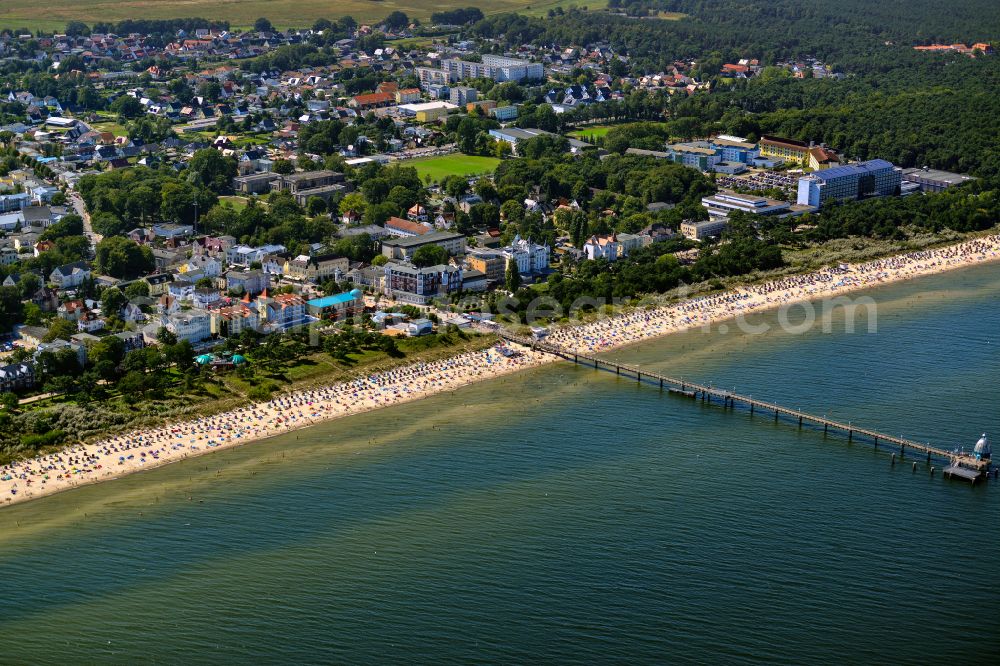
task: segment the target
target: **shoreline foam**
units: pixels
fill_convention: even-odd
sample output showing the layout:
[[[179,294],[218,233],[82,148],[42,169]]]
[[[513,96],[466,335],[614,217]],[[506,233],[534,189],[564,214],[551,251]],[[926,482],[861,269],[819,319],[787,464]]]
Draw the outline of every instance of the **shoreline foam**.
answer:
[[[514,359],[500,353],[497,346],[484,351],[470,352],[440,361],[410,365],[346,383],[285,394],[273,400],[210,416],[122,435],[0,467],[0,506],[7,506],[256,441],[331,420],[420,399],[560,359],[527,349]],[[765,283],[737,287],[724,293],[552,330],[548,341],[571,351],[602,352],[749,314],[760,313],[790,304],[816,300],[980,264],[1000,259],[1000,236],[993,235],[933,250],[921,251],[860,264],[835,267]]]

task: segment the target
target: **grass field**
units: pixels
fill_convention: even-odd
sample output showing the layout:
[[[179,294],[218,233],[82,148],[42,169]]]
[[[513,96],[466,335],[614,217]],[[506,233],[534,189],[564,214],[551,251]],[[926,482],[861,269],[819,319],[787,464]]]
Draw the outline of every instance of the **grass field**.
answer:
[[[398,163],[403,166],[415,167],[422,181],[428,174],[432,182],[439,182],[451,175],[467,176],[492,173],[500,162],[498,158],[466,155],[458,153],[444,156],[421,159],[408,160]]]
[[[362,22],[376,21],[399,9],[412,17],[427,21],[433,12],[470,6],[469,0],[341,0],[337,2],[322,0],[51,0],[41,3],[34,0],[4,0],[0,5],[0,28],[26,28],[61,31],[69,20],[81,20],[90,25],[96,21],[120,21],[124,19],[163,19],[185,17],[199,17],[229,21],[233,27],[250,27],[258,17],[266,17],[277,27],[310,27],[317,18],[334,18],[349,15]],[[545,15],[550,8],[574,4],[594,9],[606,6],[606,0],[572,0],[495,0],[482,10],[489,14],[516,11],[534,15]]]
[[[237,212],[239,212],[246,208],[248,201],[247,197],[239,196],[220,196],[219,199],[220,203],[227,203]]]
[[[567,136],[583,140],[590,140],[603,137],[615,126],[609,125],[594,125],[592,126],[587,126],[568,132]]]

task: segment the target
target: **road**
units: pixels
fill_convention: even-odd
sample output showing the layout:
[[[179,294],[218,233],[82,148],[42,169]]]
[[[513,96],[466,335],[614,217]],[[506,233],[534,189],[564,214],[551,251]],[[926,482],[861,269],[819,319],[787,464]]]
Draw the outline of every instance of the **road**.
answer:
[[[96,254],[96,246],[104,237],[94,232],[91,223],[91,219],[80,194],[74,191],[70,195],[70,200],[76,213],[82,217],[83,221],[84,233],[90,243],[92,251]]]

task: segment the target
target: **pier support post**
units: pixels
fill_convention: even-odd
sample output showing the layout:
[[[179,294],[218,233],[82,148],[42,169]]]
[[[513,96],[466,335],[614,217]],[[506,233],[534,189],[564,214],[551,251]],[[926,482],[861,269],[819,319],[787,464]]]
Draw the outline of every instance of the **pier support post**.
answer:
[[[901,443],[900,448],[900,457],[901,461],[904,457],[905,451],[905,445]]]
[[[637,382],[640,383],[642,378],[641,372],[638,372],[637,370]]]
[[[798,423],[800,430],[803,424],[803,417],[801,416],[799,416]]]
[[[851,442],[853,438],[853,431],[851,428],[849,431],[849,442]]]
[[[751,400],[750,405],[750,414],[753,415],[754,411],[754,404]]]
[[[664,386],[664,382],[663,378],[660,378],[659,383],[661,391],[662,390]]]
[[[932,452],[928,451],[927,456],[927,464],[929,464],[931,460],[931,453]]]
[[[775,409],[774,412],[774,421],[777,422],[778,420],[779,413],[777,409]]]
[[[616,365],[616,375],[620,375],[621,367]]]
[[[874,446],[877,450],[878,444],[878,437],[875,437],[874,440]]]
[[[824,426],[824,434],[825,436],[828,432],[828,425],[830,424],[825,423]]]

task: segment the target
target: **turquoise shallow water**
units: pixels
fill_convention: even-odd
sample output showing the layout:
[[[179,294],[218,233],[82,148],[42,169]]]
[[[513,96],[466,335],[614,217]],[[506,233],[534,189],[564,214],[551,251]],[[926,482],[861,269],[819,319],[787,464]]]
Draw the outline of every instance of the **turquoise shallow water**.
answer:
[[[991,663],[1000,632],[1000,596],[996,582],[1000,488],[994,481],[974,488],[889,461],[889,452],[764,417],[703,406],[604,372],[561,364],[385,411],[361,415],[280,438],[0,511],[0,662],[13,663],[423,662],[427,663],[758,662]],[[770,334],[762,336],[687,334],[613,353],[613,357],[942,445],[971,444],[982,431],[1000,433],[997,380],[1000,375],[1000,267],[991,265],[878,290],[878,334]]]

